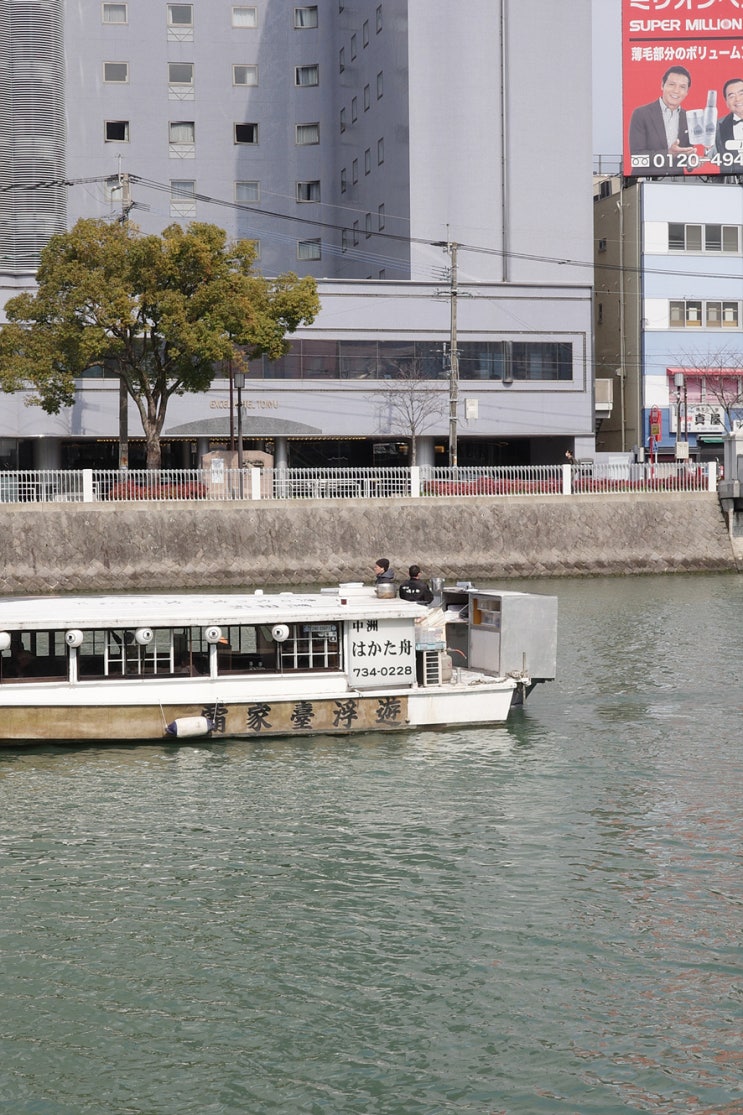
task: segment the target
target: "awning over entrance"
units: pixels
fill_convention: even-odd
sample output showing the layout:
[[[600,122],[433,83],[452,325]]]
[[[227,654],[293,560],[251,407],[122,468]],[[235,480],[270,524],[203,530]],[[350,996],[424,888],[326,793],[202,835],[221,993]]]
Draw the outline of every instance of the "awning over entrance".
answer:
[[[244,439],[251,438],[283,437],[322,434],[319,428],[301,423],[273,417],[265,416],[244,415],[242,419],[242,435]],[[229,438],[234,431],[231,427],[229,413],[219,417],[200,420],[172,427],[163,431],[163,437],[196,438]]]

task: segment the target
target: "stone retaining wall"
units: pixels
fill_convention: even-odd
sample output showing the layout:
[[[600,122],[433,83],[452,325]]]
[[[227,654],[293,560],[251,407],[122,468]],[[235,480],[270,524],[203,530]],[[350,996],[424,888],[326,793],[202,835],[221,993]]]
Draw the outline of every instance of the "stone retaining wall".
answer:
[[[312,501],[287,503],[201,504],[175,503],[4,505],[0,513],[1,594],[38,594],[69,591],[95,592],[331,583],[348,580],[371,580],[374,559],[386,555],[401,574],[416,560],[427,574],[484,581],[507,578],[734,570],[736,566],[728,531],[715,493],[690,494],[362,501]]]

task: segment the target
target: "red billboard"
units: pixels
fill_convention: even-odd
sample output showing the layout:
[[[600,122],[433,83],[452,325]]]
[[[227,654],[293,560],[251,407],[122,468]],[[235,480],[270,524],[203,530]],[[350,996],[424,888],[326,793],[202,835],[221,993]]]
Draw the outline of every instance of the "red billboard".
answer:
[[[743,174],[743,0],[622,0],[623,52],[623,84],[624,174],[628,176],[667,176],[729,174]]]

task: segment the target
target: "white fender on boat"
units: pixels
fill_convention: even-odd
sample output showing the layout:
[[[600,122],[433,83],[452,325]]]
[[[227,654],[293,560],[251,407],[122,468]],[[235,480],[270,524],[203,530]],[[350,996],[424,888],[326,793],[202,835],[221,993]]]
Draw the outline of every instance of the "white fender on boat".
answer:
[[[276,624],[271,629],[271,635],[273,640],[278,643],[286,641],[290,633],[289,627],[285,624]]]
[[[65,637],[65,641],[68,646],[77,648],[81,646],[84,638],[82,630],[72,629],[66,632]]]
[[[11,643],[11,635],[7,632],[0,632],[0,651],[5,651],[10,649]]]
[[[147,627],[143,627],[135,630],[135,640],[138,645],[146,645],[150,643],[154,637],[154,633],[152,629]]]
[[[222,637],[222,632],[219,626],[214,625],[206,628],[205,633],[206,643],[213,644],[219,643]]]
[[[189,717],[181,717],[168,724],[166,728],[166,733],[173,736],[182,737],[193,737],[206,735],[214,730],[214,721],[205,716],[191,716]]]

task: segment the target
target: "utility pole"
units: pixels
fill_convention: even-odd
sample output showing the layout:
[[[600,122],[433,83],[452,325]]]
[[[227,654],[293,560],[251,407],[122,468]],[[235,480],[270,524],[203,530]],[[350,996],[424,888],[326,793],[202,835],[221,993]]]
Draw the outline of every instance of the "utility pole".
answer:
[[[449,387],[449,464],[451,468],[456,468],[458,464],[458,407],[459,365],[457,341],[457,313],[458,291],[457,260],[457,242],[447,242],[446,249],[451,258],[450,295],[450,364]]]
[[[119,443],[118,466],[120,470],[126,470],[129,466],[128,392],[124,376],[120,374],[119,381]],[[129,174],[123,174],[121,168],[121,156],[118,155],[118,187],[120,191],[121,205],[121,215],[120,220],[122,224],[127,224],[131,207]]]

